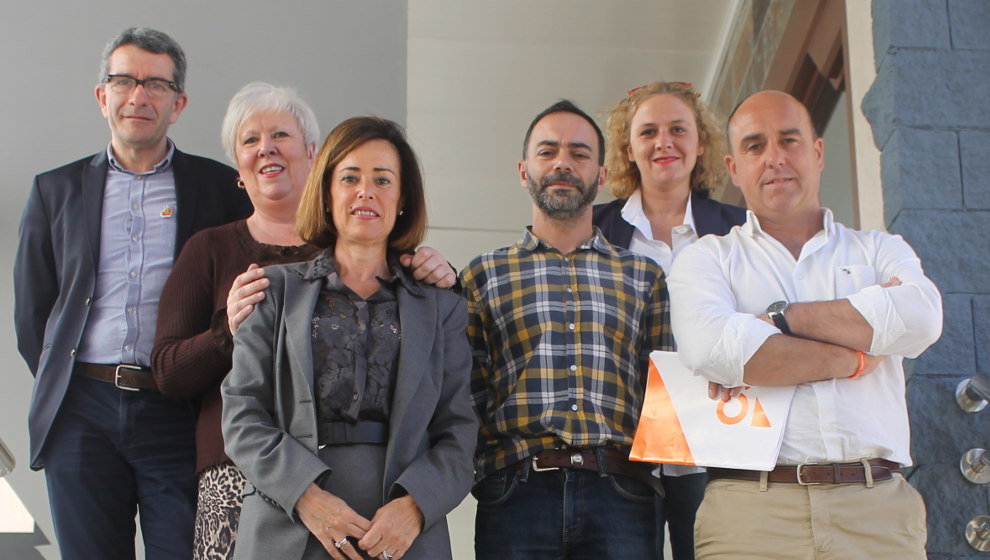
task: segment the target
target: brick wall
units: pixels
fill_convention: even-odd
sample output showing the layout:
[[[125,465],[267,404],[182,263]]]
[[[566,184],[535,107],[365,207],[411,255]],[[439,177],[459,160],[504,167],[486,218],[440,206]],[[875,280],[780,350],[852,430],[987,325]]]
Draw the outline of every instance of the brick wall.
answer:
[[[956,384],[976,371],[990,371],[990,0],[873,0],[872,9],[877,79],[862,102],[881,156],[885,222],[890,232],[900,234],[915,248],[927,272],[943,293],[945,323],[941,340],[909,366],[908,396],[915,466],[910,479],[925,497],[928,509],[929,557],[936,560],[990,558],[990,553],[978,553],[963,540],[964,525],[976,515],[990,515],[990,489],[970,485],[959,472],[961,454],[974,447],[990,448],[990,410],[970,416],[960,410],[953,399]]]

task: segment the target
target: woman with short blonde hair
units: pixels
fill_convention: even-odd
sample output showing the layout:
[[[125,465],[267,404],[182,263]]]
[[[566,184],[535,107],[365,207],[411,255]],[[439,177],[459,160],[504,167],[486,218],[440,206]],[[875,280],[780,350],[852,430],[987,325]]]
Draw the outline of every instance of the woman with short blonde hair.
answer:
[[[723,136],[711,113],[690,84],[682,82],[655,82],[629,91],[615,106],[608,116],[606,163],[609,169],[608,183],[617,200],[594,207],[594,222],[611,243],[649,257],[667,272],[680,250],[706,234],[724,235],[733,227],[745,222],[745,210],[710,199],[710,194],[725,178]],[[674,465],[662,465],[665,495],[658,507],[659,534],[664,534],[664,524],[668,524],[674,560],[693,560],[693,525],[696,511],[702,500],[706,478],[701,469]]]

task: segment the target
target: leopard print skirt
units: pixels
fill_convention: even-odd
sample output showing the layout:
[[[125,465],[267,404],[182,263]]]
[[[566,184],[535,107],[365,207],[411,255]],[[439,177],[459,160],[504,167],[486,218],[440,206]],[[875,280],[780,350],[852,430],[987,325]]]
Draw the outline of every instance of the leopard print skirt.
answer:
[[[198,496],[194,534],[194,560],[228,560],[233,558],[234,547],[242,503],[242,492],[246,479],[230,461],[209,467],[199,475]]]

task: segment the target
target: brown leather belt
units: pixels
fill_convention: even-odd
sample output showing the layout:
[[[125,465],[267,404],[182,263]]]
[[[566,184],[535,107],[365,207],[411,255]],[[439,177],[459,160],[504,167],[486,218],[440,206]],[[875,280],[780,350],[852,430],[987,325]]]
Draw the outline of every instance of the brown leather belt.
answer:
[[[529,462],[530,472],[554,471],[560,469],[575,469],[627,476],[648,485],[663,496],[663,492],[660,479],[652,475],[653,464],[628,461],[628,453],[615,449],[601,449],[597,451],[593,448],[577,448],[573,449],[561,449],[543,450],[526,459],[515,464],[524,468],[524,463]],[[602,456],[602,465],[599,469],[598,453]]]
[[[76,362],[73,369],[74,374],[83,376],[114,384],[119,389],[132,391],[145,390],[160,392],[149,368],[141,366],[125,364],[110,365]]]
[[[815,464],[811,463],[793,466],[778,466],[768,473],[768,482],[779,483],[795,483],[803,485],[857,483],[868,482],[863,462],[849,462],[847,463]],[[741,470],[709,467],[707,471],[709,480],[722,478],[755,481],[760,481],[763,471]],[[898,463],[882,459],[870,459],[868,462],[873,481],[882,481],[891,479],[894,473],[898,473],[902,470]]]
[[[532,470],[537,472],[566,468],[595,471],[599,471],[598,458],[595,449],[556,449],[541,451],[531,457],[532,465]],[[640,464],[634,464],[629,461],[628,454],[616,449],[602,449],[600,452],[603,459],[603,471],[610,474],[622,474],[628,476],[633,476],[633,472],[642,470]]]

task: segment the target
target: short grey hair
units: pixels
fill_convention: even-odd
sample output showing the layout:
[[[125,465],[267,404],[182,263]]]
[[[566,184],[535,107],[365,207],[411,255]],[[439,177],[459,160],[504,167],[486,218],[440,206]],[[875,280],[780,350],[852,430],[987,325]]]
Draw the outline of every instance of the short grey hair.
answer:
[[[316,145],[320,135],[317,119],[312,109],[293,88],[262,82],[253,82],[244,86],[234,95],[229,103],[221,128],[221,140],[226,154],[230,160],[236,164],[235,148],[237,144],[237,134],[244,121],[260,112],[288,112],[294,116],[303,135],[303,139],[307,147]]]
[[[123,31],[112,39],[103,50],[98,79],[98,83],[105,83],[109,77],[109,59],[111,55],[117,48],[127,45],[133,45],[143,50],[156,54],[167,54],[172,60],[174,68],[172,80],[176,85],[176,90],[180,93],[184,92],[187,66],[185,55],[181,47],[166,33],[154,29],[141,27],[131,27]]]

